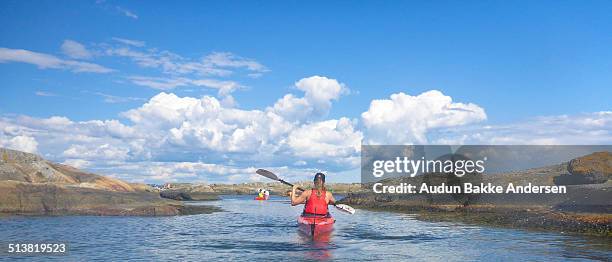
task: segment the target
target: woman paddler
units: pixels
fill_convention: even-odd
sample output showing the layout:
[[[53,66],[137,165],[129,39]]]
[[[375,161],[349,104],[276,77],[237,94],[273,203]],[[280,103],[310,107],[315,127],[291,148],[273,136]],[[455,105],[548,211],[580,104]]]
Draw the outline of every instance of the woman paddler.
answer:
[[[311,190],[307,190],[297,197],[296,193],[297,185],[293,185],[291,196],[291,202],[292,206],[301,204],[305,204],[303,216],[329,216],[328,205],[332,205],[336,202],[331,192],[326,191],[325,184],[325,175],[322,173],[316,173],[313,180],[315,186]]]

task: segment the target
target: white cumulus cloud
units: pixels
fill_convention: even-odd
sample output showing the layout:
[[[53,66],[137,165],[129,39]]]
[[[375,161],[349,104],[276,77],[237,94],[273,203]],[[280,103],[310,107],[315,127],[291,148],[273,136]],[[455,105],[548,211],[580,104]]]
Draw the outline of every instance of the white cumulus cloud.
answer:
[[[63,116],[40,118],[25,116],[5,115],[0,117],[0,146],[40,153],[50,160],[85,168],[89,171],[134,181],[216,181],[225,182],[252,181],[255,168],[265,168],[277,171],[288,179],[297,180],[311,177],[313,171],[322,171],[341,174],[358,169],[361,143],[400,144],[406,143],[475,144],[612,144],[612,112],[607,111],[574,115],[546,116],[503,125],[485,125],[486,115],[484,109],[475,104],[454,102],[452,98],[434,90],[414,96],[402,93],[393,94],[387,99],[372,101],[368,110],[358,119],[343,117],[332,119],[326,118],[334,102],[347,92],[346,86],[337,80],[320,76],[313,76],[296,81],[295,86],[299,93],[282,95],[273,105],[259,109],[243,109],[225,104],[222,99],[210,96],[192,97],[161,92],[139,106],[123,112],[118,119],[75,121]]]
[[[296,88],[304,92],[304,97],[297,97],[292,94],[288,94],[281,98],[273,106],[271,110],[289,120],[301,122],[310,118],[319,118],[327,116],[332,105],[332,101],[339,99],[341,95],[348,92],[348,88],[343,84],[334,79],[321,76],[311,76],[300,80],[295,83]]]
[[[304,125],[297,128],[290,133],[288,137],[288,143],[297,157],[321,159],[327,159],[332,162],[342,160],[352,157],[358,158],[363,134],[355,128],[356,123],[347,118],[342,118],[338,119],[328,120]]]
[[[0,147],[3,147],[16,150],[32,153],[37,153],[38,143],[35,138],[29,136],[19,135],[11,138],[7,138],[0,135]]]
[[[113,146],[109,144],[98,145],[84,144],[79,144],[75,145],[72,145],[67,149],[63,152],[63,156],[67,158],[76,158],[90,160],[126,160],[128,156],[129,149],[124,147]]]
[[[451,97],[447,96],[436,90],[432,90],[416,96],[400,93],[392,94],[389,99],[373,100],[368,110],[361,114],[367,134],[367,142],[371,144],[423,144],[428,143],[427,133],[432,130],[460,126],[484,121],[487,117],[483,108],[471,103],[461,103],[453,102]]]

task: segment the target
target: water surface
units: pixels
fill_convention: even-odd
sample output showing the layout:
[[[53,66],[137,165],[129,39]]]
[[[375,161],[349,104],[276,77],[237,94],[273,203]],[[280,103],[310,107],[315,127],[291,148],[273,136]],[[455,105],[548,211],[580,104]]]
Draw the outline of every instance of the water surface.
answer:
[[[521,261],[570,260],[609,260],[612,255],[612,239],[602,237],[591,237],[478,226],[447,222],[428,222],[416,220],[413,215],[407,214],[358,210],[355,215],[348,215],[332,209],[332,213],[337,219],[333,233],[328,238],[315,241],[298,233],[296,219],[302,207],[291,207],[286,198],[274,197],[268,201],[254,201],[251,196],[224,196],[221,201],[194,203],[221,206],[226,212],[188,216],[164,217],[22,217],[0,218],[0,233],[3,241],[27,241],[60,240],[68,242],[70,251],[69,256],[55,257],[19,257],[28,260],[43,260],[54,259],[63,261],[104,260],[166,260],[185,261],[217,259],[229,260],[354,260],[413,260],[422,261],[509,260]],[[1,255],[0,260],[9,258]]]

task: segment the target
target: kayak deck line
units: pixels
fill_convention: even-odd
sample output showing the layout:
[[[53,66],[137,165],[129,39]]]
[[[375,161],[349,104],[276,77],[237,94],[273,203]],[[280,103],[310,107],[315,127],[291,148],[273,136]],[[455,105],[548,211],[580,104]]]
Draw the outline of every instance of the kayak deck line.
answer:
[[[313,237],[321,235],[326,233],[330,233],[333,230],[333,226],[335,222],[335,218],[328,216],[298,216],[298,226],[300,231],[308,235]]]

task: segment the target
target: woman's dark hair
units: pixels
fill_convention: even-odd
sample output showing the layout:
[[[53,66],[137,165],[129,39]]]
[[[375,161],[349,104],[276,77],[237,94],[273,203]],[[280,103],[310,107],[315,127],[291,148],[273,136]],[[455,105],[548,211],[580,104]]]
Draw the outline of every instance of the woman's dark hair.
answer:
[[[316,183],[317,179],[321,179],[322,184],[321,185],[321,189],[324,191],[326,191],[325,184],[324,186],[325,182],[325,176],[324,174],[319,172],[320,173],[316,173],[314,177],[313,181],[315,184],[316,186]]]
[[[321,182],[325,182],[325,176],[324,174],[319,172],[320,173],[316,173],[313,180],[314,181],[318,180],[316,179],[319,178],[323,181]]]

